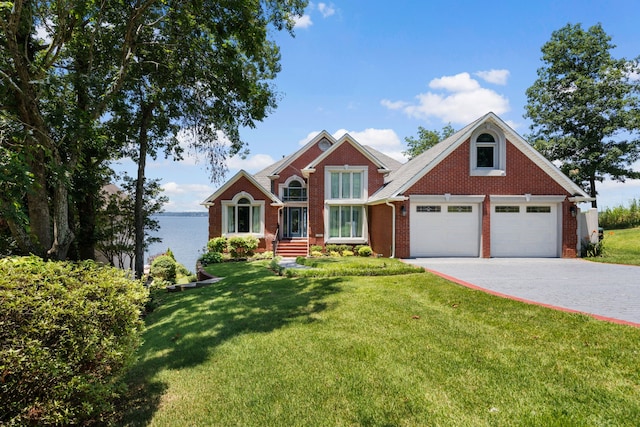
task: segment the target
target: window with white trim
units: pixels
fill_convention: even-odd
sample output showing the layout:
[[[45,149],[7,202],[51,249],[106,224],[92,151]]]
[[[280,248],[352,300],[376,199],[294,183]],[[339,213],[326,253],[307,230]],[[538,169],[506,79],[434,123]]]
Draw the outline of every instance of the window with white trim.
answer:
[[[264,201],[260,200],[254,200],[248,193],[240,193],[234,197],[232,201],[223,201],[222,229],[225,235],[234,234],[246,234],[263,235],[264,213]]]
[[[506,175],[505,167],[506,165],[506,158],[505,137],[502,131],[497,127],[488,123],[479,128],[472,134],[470,152],[470,175],[477,176],[502,176]]]
[[[330,199],[363,199],[363,171],[334,171],[330,173]]]
[[[341,238],[345,239],[358,238],[362,238],[364,231],[364,210],[363,206],[352,205],[329,206],[329,238]]]

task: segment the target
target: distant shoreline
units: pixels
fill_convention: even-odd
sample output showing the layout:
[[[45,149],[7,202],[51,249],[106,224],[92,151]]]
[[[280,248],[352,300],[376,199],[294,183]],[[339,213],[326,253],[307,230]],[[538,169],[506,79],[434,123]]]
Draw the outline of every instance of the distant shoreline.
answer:
[[[164,212],[158,213],[152,216],[170,216],[191,217],[204,217],[208,216],[208,212],[206,211],[201,212],[197,211],[190,211],[186,212]]]

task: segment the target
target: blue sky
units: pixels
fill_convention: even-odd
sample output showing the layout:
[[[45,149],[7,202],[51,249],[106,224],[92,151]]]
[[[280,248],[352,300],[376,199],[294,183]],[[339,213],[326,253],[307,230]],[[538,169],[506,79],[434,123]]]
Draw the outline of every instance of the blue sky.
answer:
[[[310,2],[303,17],[298,18],[294,37],[274,31],[272,38],[281,46],[282,70],[274,84],[280,96],[278,108],[254,129],[244,129],[241,134],[251,153],[246,159],[233,158],[228,161],[229,178],[241,168],[253,173],[295,150],[321,129],[339,137],[347,131],[360,142],[399,158],[405,147],[405,137],[417,135],[418,126],[439,130],[449,122],[457,130],[490,110],[496,113],[522,135],[528,133],[529,122],[524,119],[525,91],[535,82],[537,69],[542,66],[540,49],[554,31],[570,23],[580,23],[586,28],[599,22],[617,47],[612,53],[617,57],[635,58],[640,54],[640,5],[634,0],[585,1],[547,0],[525,1],[417,1],[338,0],[323,2]],[[192,156],[181,162],[162,159],[148,163],[147,176],[160,179],[170,202],[164,207],[168,211],[204,211],[200,203],[218,188],[221,183],[211,183],[205,165]],[[599,187],[599,207],[616,206],[640,198],[640,180],[623,183],[604,182]],[[123,162],[118,169],[135,170],[129,162]]]

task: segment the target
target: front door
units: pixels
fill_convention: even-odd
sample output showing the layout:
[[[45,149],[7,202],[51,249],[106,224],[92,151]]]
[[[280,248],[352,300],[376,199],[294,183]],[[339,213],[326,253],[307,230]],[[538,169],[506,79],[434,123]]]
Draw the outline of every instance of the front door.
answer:
[[[290,207],[285,209],[285,237],[291,238],[300,237],[306,237],[306,214],[307,208],[299,207]]]

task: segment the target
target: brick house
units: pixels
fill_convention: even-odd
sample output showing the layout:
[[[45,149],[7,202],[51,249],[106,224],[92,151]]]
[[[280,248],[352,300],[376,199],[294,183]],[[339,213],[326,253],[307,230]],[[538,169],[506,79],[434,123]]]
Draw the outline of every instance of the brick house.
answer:
[[[296,152],[253,175],[241,170],[202,203],[209,208],[209,238],[250,234],[259,238],[261,250],[272,250],[276,241],[277,253],[283,255],[306,255],[310,245],[345,244],[369,244],[377,254],[399,258],[422,257],[576,257],[579,249],[577,203],[591,200],[588,195],[493,113],[488,113],[422,154],[403,164],[369,147],[363,146],[347,134],[336,140],[324,130]]]

